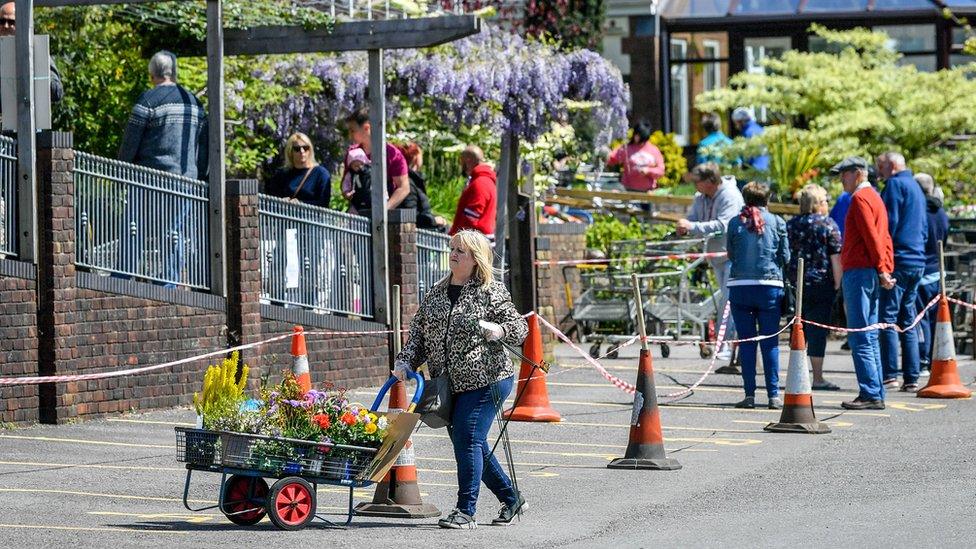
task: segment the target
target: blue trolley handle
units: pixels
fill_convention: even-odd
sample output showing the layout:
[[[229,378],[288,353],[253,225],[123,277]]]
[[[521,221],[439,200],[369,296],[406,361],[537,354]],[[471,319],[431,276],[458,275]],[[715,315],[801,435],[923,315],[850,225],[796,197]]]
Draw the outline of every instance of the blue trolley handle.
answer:
[[[424,379],[420,374],[412,370],[408,370],[407,376],[416,382],[416,388],[412,399],[406,412],[413,412],[422,397],[424,388]],[[384,384],[377,395],[370,409],[375,412],[382,403],[384,398],[391,387],[398,381],[397,377],[392,375]]]

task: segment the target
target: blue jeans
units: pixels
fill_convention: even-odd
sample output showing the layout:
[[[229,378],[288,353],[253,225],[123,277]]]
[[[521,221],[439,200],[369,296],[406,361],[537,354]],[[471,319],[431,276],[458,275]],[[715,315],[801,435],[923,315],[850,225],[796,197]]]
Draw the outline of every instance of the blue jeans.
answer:
[[[511,481],[491,451],[487,436],[497,412],[496,401],[503,402],[512,391],[514,376],[497,382],[491,386],[455,394],[451,425],[448,431],[452,442],[458,469],[458,493],[457,510],[474,517],[481,480],[503,504],[511,506],[517,502],[518,497]]]
[[[761,335],[773,334],[779,329],[783,288],[774,286],[756,285],[729,287],[731,307],[731,312],[740,338],[746,339]],[[779,358],[778,338],[763,339],[759,344],[762,355],[767,395],[771,398],[779,395],[778,380]],[[746,342],[739,345],[743,383],[746,396],[755,397],[756,387],[757,342]]]
[[[916,267],[900,268],[896,267],[892,275],[896,280],[895,286],[889,290],[881,289],[880,322],[893,323],[904,329],[910,325],[916,315],[916,302],[919,283],[924,273],[924,267]],[[920,368],[917,331],[913,329],[900,333],[892,329],[885,329],[880,332],[880,352],[883,380],[898,378],[899,368],[898,362],[899,354],[899,343],[901,348],[901,369],[905,384],[917,383]]]
[[[931,365],[932,341],[932,329],[936,321],[937,307],[933,307],[926,312],[919,324],[918,328],[919,336],[918,340],[919,354],[919,360],[920,364]],[[940,285],[938,279],[935,282],[919,285],[916,303],[916,310],[920,311],[938,294]]]
[[[861,328],[878,322],[880,287],[877,270],[870,268],[860,268],[844,271],[842,284],[846,310],[848,328]],[[859,386],[859,399],[864,400],[884,400],[885,394],[881,376],[880,353],[877,330],[863,332],[850,332],[848,338]]]
[[[824,324],[829,324],[837,292],[830,283],[823,285],[804,285],[802,315],[804,319]],[[807,355],[812,358],[824,358],[827,336],[827,330],[817,326],[805,324],[803,327],[807,343]]]

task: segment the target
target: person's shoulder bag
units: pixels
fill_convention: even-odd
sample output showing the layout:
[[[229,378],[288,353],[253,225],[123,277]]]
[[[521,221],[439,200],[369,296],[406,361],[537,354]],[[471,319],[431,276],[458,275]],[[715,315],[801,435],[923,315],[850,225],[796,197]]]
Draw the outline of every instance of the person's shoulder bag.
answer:
[[[307,180],[311,174],[314,168],[309,168],[306,172],[299,185],[289,199],[290,200],[295,200],[302,189]]]
[[[446,367],[440,375],[425,382],[424,391],[414,411],[421,416],[420,420],[429,427],[436,429],[448,427],[451,423],[453,408],[453,391],[448,370]]]

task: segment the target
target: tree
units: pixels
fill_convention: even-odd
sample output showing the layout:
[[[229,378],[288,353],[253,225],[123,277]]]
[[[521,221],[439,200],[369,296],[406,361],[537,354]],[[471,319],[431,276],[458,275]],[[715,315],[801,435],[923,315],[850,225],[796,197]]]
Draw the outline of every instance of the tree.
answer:
[[[886,47],[888,37],[883,33],[866,30],[832,31],[814,24],[811,31],[827,40],[835,53],[788,52],[780,59],[765,60],[766,74],[740,73],[731,78],[729,87],[705,93],[696,98],[696,107],[702,112],[725,111],[741,105],[765,106],[777,124],[768,129],[761,143],[771,144],[785,135],[798,146],[820,151],[817,167],[822,169],[849,155],[858,154],[869,158],[889,150],[902,152],[916,171],[926,171],[955,190],[958,198],[969,194],[976,171],[976,142],[963,142],[955,150],[944,146],[955,135],[976,132],[976,81],[970,79],[976,70],[974,65],[930,73],[918,71],[914,66],[898,66],[899,55]],[[735,147],[756,147],[759,143],[744,143],[740,141]],[[785,187],[791,182],[778,182]]]

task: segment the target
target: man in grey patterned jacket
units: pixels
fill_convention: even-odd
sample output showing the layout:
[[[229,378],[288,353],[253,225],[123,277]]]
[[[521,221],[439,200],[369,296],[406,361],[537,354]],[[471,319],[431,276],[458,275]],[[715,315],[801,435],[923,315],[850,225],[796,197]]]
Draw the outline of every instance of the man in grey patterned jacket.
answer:
[[[676,227],[677,234],[704,237],[712,235],[706,246],[706,252],[725,252],[727,227],[731,219],[738,215],[745,204],[734,177],[722,177],[719,167],[714,162],[696,165],[687,176],[695,186],[697,192],[687,218],[678,221]],[[720,321],[728,298],[727,282],[729,274],[729,264],[726,256],[708,259],[720,287],[722,299],[716,304]],[[731,353],[727,345],[718,350],[720,360],[729,360]],[[730,315],[725,338],[730,339],[734,337],[734,325]],[[716,369],[716,373],[739,374],[738,370],[732,366]]]
[[[119,153],[119,160],[197,180],[206,179],[208,166],[208,130],[206,112],[198,99],[186,89],[177,83],[177,65],[175,55],[165,50],[155,53],[148,64],[150,78],[154,87],[141,95],[134,107],[127,125]],[[184,259],[185,227],[200,227],[196,205],[185,199],[176,198],[191,183],[184,181],[167,182],[168,189],[176,192],[164,193],[133,186],[128,189],[125,213],[122,228],[120,270],[131,275],[145,275],[164,279],[166,287],[172,287],[180,281]],[[162,273],[150,273],[141,265],[142,251],[146,245],[147,231],[140,231],[147,217],[160,211],[171,212],[175,217],[170,223],[162,249],[164,256]],[[159,203],[164,198],[169,204]]]

